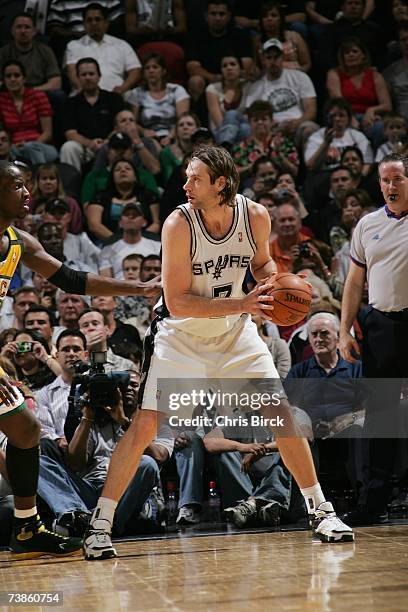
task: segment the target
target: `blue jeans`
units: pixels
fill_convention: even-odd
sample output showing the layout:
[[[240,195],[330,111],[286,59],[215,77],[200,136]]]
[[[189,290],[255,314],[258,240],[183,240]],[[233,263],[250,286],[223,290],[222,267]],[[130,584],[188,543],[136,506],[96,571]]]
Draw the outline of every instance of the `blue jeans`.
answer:
[[[252,465],[249,474],[241,472],[242,455],[239,451],[221,453],[214,456],[224,508],[235,505],[239,500],[246,499],[250,496],[267,501],[277,501],[283,509],[288,510],[290,505],[292,482],[292,477],[283,464],[278,452],[265,456]]]
[[[241,141],[250,135],[250,126],[248,121],[244,115],[238,110],[226,110],[221,126],[215,130],[215,139],[217,144],[228,143],[233,144]]]
[[[36,165],[55,161],[58,157],[57,149],[53,146],[48,144],[34,141],[26,142],[22,147],[18,148],[15,146],[12,147],[11,152],[13,157],[24,158],[32,165]]]
[[[193,504],[202,505],[203,497],[203,480],[204,458],[204,447],[200,437],[194,435],[191,440],[191,444],[185,448],[176,450],[174,454],[180,481],[179,503],[178,506],[180,508],[188,504]]]
[[[89,512],[93,510],[103,487],[103,481],[99,486],[90,483],[49,457],[40,456],[40,470],[38,488],[38,493],[49,506],[54,513],[59,517],[66,513],[76,511]],[[115,526],[117,533],[122,534],[125,530],[126,523],[134,513],[138,515],[142,509],[154,486],[158,484],[160,475],[158,465],[152,457],[143,454],[138,470],[119,502],[115,513]]]

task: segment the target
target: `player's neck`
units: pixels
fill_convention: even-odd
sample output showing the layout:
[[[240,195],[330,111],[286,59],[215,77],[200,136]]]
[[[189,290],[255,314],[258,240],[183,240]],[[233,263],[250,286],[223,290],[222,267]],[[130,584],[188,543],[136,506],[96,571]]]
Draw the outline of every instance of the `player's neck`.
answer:
[[[207,230],[210,234],[215,233],[226,233],[231,226],[234,213],[234,209],[228,206],[216,204],[215,206],[205,210],[201,209],[199,212]]]

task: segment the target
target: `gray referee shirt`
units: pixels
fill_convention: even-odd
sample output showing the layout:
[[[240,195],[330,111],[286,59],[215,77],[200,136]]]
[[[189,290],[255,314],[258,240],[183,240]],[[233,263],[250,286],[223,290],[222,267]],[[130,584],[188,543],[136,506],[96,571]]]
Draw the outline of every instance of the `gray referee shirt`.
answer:
[[[398,311],[408,308],[408,212],[398,216],[391,212],[385,205],[384,207],[363,217],[358,223],[353,233],[350,251],[350,256],[353,262],[359,266],[366,268],[367,272],[369,299],[369,304],[381,311],[387,312]]]

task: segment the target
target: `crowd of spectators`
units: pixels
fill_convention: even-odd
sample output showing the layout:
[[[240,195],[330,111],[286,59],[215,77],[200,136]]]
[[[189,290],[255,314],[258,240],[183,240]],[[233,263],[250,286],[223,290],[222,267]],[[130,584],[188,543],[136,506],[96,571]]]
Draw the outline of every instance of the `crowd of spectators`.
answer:
[[[258,331],[270,349],[282,379],[359,379],[362,366],[346,364],[337,352],[342,293],[347,274],[351,233],[361,217],[383,205],[376,172],[377,163],[389,152],[408,153],[408,2],[404,0],[187,0],[111,0],[89,1],[30,0],[0,5],[7,13],[8,27],[0,29],[0,163],[17,162],[31,194],[31,214],[17,224],[37,237],[48,253],[72,267],[112,277],[146,281],[160,274],[160,235],[163,221],[183,200],[185,171],[195,145],[213,142],[230,150],[240,174],[240,192],[266,206],[271,218],[270,251],[280,272],[304,272],[313,287],[312,309],[306,321],[287,329],[259,319]],[[0,364],[19,383],[31,409],[36,411],[43,431],[39,493],[59,528],[72,534],[82,532],[105,479],[110,456],[134,412],[143,351],[142,338],[154,316],[154,300],[134,296],[89,298],[63,292],[20,264],[0,313]],[[163,426],[143,457],[141,465],[118,507],[115,534],[130,534],[142,520],[159,525],[166,479],[180,482],[178,525],[199,523],[209,473],[214,475],[228,518],[237,526],[298,520],[304,513],[297,491],[268,430],[221,428],[172,432]],[[322,481],[357,492],[361,482],[358,433],[365,412],[354,391],[326,400],[310,386],[300,410],[304,434],[311,442]],[[75,362],[85,361],[102,345],[107,347],[106,369],[130,372],[130,384],[100,416],[85,402],[80,421],[68,401]],[[5,451],[0,450],[0,522],[6,526],[11,504],[3,458]],[[403,488],[406,464],[395,466]],[[353,331],[359,341],[363,332],[357,318]]]

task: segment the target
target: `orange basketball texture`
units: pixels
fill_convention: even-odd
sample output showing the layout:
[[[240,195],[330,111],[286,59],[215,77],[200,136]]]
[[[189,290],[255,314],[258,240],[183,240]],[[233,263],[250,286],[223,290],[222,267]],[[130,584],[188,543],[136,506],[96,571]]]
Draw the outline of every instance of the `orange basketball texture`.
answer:
[[[275,306],[273,311],[264,311],[266,316],[279,326],[288,326],[296,324],[305,318],[310,309],[311,303],[311,288],[303,278],[291,273],[278,273],[275,278],[271,277],[265,284],[273,282],[274,288],[267,293],[275,298],[271,305]]]

